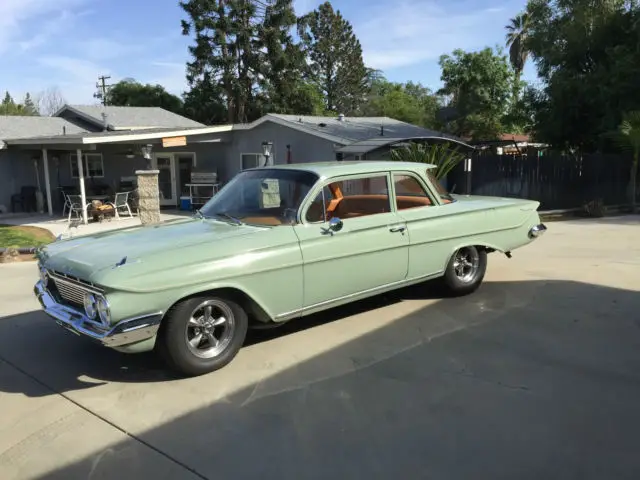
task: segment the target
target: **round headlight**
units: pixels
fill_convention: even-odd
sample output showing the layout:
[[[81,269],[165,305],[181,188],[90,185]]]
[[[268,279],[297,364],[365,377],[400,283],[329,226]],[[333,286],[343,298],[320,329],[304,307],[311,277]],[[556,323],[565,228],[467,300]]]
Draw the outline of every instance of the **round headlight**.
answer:
[[[94,294],[90,293],[85,293],[83,300],[85,312],[88,318],[93,319],[96,317],[97,310],[96,309],[96,299]]]
[[[110,322],[110,307],[108,301],[103,297],[99,297],[97,301],[97,311],[101,321],[104,325],[108,325]]]

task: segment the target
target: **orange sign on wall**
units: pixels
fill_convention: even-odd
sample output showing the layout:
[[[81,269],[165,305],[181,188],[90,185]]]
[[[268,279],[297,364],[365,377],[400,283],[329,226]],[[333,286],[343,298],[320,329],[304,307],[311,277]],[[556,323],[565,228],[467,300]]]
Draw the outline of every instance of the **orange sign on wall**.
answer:
[[[162,142],[163,148],[174,147],[184,146],[187,145],[187,141],[186,136],[182,136],[178,137],[172,137],[162,138]]]

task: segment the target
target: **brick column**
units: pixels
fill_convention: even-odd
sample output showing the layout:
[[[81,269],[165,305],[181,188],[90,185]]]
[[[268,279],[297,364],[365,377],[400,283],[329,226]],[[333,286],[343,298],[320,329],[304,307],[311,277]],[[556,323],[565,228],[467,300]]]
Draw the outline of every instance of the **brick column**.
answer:
[[[159,187],[158,180],[159,170],[139,170],[135,172],[137,178],[139,203],[138,205],[139,217],[143,225],[150,224],[160,223]]]

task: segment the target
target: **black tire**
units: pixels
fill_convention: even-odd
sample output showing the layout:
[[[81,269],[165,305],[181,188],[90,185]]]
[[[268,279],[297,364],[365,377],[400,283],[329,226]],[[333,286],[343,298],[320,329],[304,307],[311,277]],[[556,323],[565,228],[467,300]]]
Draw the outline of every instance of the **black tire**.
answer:
[[[453,254],[446,268],[445,273],[442,279],[442,283],[449,295],[454,296],[460,296],[467,295],[476,291],[481,284],[486,273],[487,261],[487,253],[484,249],[473,246],[467,246],[459,249]],[[467,257],[467,262],[472,264],[467,268],[461,270],[459,265],[460,259],[459,255]]]
[[[244,343],[248,327],[247,314],[239,304],[229,298],[214,296],[199,296],[179,302],[167,313],[157,338],[156,349],[167,365],[181,375],[191,377],[206,374],[222,368],[232,361]],[[207,307],[211,307],[209,316],[212,321],[205,321]],[[220,342],[214,347],[210,334]],[[215,325],[214,324],[224,318],[225,322]],[[196,340],[199,334],[201,340]],[[193,342],[190,346],[189,339]]]

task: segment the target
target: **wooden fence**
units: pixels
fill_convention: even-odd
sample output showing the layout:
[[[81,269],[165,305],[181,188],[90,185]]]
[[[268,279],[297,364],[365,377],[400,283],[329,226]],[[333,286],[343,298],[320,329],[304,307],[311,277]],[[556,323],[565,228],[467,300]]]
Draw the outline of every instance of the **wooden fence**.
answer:
[[[476,195],[481,195],[524,198],[541,201],[540,210],[548,210],[577,208],[592,200],[602,199],[605,205],[616,205],[628,203],[628,189],[630,174],[631,160],[629,156],[597,154],[578,156],[552,155],[536,156],[489,155],[483,154],[472,157],[471,172],[465,172],[465,165],[461,162],[448,174],[447,183],[449,188],[455,188],[454,193],[470,193]]]

